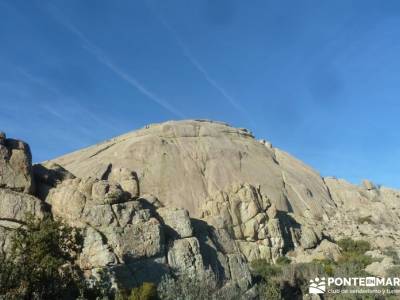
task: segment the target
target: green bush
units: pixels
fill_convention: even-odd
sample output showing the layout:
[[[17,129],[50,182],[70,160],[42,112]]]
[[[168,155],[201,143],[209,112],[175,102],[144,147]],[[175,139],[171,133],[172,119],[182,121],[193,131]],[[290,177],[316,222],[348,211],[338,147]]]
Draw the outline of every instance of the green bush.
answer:
[[[386,272],[387,277],[400,277],[400,266],[394,266],[390,268],[389,268]]]
[[[357,255],[358,254],[363,254],[371,249],[370,245],[368,241],[360,240],[353,240],[350,238],[346,238],[338,241],[338,244],[341,248],[344,253]]]
[[[218,292],[217,281],[215,277],[211,271],[207,271],[203,275],[199,275],[188,273],[181,273],[176,276],[166,275],[160,283],[157,289],[159,297],[164,300],[203,300],[210,299]]]
[[[276,261],[276,264],[281,265],[287,265],[291,263],[291,261],[288,257],[284,256],[279,257]]]
[[[251,267],[252,273],[254,276],[258,276],[262,278],[265,282],[267,282],[279,276],[282,272],[281,266],[270,264],[267,260],[263,259],[259,259],[251,262]]]
[[[279,284],[275,282],[267,282],[260,291],[260,297],[261,299],[270,300],[278,300],[282,299],[281,292],[281,290]]]
[[[333,276],[334,275],[334,271],[336,267],[336,263],[334,261],[327,259],[323,259],[325,260],[314,260],[313,262],[322,266],[323,270],[324,273],[329,276]]]
[[[364,253],[371,248],[369,242],[360,240],[358,242],[351,239],[341,239],[338,243],[342,250],[342,257],[336,262],[328,259],[322,260],[315,260],[309,263],[299,263],[295,264],[283,258],[277,260],[277,265],[272,265],[265,260],[256,260],[251,263],[252,274],[257,278],[261,278],[260,287],[260,295],[269,299],[280,299],[280,297],[287,299],[296,299],[308,293],[309,279],[317,277],[333,276],[340,277],[362,277],[370,275],[365,272],[365,267],[376,260]],[[391,270],[393,274],[400,273],[400,269],[395,269]],[[339,295],[337,299],[345,299],[347,295]]]
[[[51,299],[62,299],[68,297],[77,297],[85,289],[82,283],[80,271],[74,263],[75,256],[80,250],[78,235],[73,229],[61,223],[50,218],[46,218],[42,220],[36,220],[31,216],[27,216],[26,224],[16,229],[11,238],[11,249],[8,256],[4,255],[0,258],[2,262],[0,270],[0,295],[5,295],[6,298]]]
[[[400,265],[400,259],[398,251],[396,251],[393,247],[389,247],[383,251],[383,254],[392,258],[395,265]]]
[[[281,265],[275,265],[270,263],[264,259],[258,259],[251,262],[251,269],[252,275],[257,278],[262,279],[258,289],[259,293],[261,299],[270,299],[274,300],[281,299],[281,291],[280,287],[282,271],[282,266],[288,265],[288,260],[282,259],[280,260],[278,259]]]
[[[122,289],[118,290],[115,296],[115,300],[156,300],[158,299],[157,292],[157,286],[153,283],[147,282],[145,282],[141,285],[130,290]]]
[[[349,238],[338,240],[338,245],[342,248],[342,255],[338,262],[334,272],[335,276],[365,276],[369,275],[364,270],[366,266],[378,260],[373,258],[370,256],[364,254],[371,249],[369,242],[361,240],[356,241]]]

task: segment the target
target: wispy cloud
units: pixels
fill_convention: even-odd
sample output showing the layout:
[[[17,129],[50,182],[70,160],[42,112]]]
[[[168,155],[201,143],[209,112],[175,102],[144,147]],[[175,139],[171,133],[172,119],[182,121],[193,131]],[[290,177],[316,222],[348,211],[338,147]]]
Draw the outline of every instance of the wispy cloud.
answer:
[[[71,116],[79,114],[85,115],[85,119],[90,119],[103,127],[107,127],[115,131],[119,130],[110,121],[106,121],[84,107],[75,99],[66,95],[61,91],[57,88],[52,85],[44,78],[35,75],[24,69],[20,67],[16,67],[17,72],[33,83],[45,89],[54,95],[58,99],[63,99],[63,103],[58,105],[58,110],[55,102],[53,102],[52,105],[46,104],[40,104],[41,108],[48,113],[59,120],[67,123],[71,122]],[[93,135],[90,129],[81,127],[81,131],[87,135],[91,136]]]
[[[226,90],[226,89],[213,78],[206,69],[193,55],[186,44],[182,39],[174,28],[159,14],[153,10],[154,13],[157,18],[170,34],[176,42],[178,46],[181,50],[183,54],[195,68],[199,72],[201,73],[206,81],[221,94],[226,101],[239,112],[247,117],[253,123],[248,113]]]
[[[77,37],[78,37],[83,44],[83,48],[91,54],[102,64],[110,69],[113,73],[133,87],[146,97],[162,107],[169,112],[179,118],[185,119],[187,117],[172,105],[165,99],[157,95],[146,87],[135,78],[114,63],[100,48],[87,38],[87,36],[71,23],[63,17],[57,13],[57,12],[54,8],[51,12],[54,19],[62,25]]]

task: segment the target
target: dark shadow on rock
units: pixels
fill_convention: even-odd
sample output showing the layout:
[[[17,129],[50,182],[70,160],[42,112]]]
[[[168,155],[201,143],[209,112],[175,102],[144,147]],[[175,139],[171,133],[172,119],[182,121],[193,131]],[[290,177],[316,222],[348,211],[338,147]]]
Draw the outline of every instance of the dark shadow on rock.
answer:
[[[300,224],[291,216],[286,212],[284,211],[277,211],[277,216],[284,241],[285,247],[284,245],[283,254],[285,254],[293,249],[294,251],[295,245],[295,244],[293,240],[292,230],[294,233],[300,233],[301,228],[301,224]]]
[[[38,164],[32,165],[32,171],[34,182],[36,189],[35,196],[44,201],[46,198],[50,190],[55,187],[61,182],[67,179],[72,179],[76,177],[67,170],[61,166],[55,163],[51,163],[47,165]]]
[[[102,173],[101,172],[98,174],[101,180],[107,180],[112,170],[112,165],[110,162],[105,169],[104,169]]]
[[[130,255],[124,255],[123,260],[126,263],[112,267],[112,271],[117,281],[125,288],[132,288],[140,285],[144,282],[152,282],[156,284],[160,283],[162,279],[166,274],[170,274],[171,270],[165,261],[164,257],[141,258],[133,257]]]
[[[286,300],[299,300],[303,299],[303,294],[301,288],[297,285],[292,285],[290,284],[286,281],[285,281],[281,284],[282,297]]]
[[[168,249],[172,244],[174,240],[179,239],[181,238],[179,234],[172,228],[166,224],[165,223],[161,216],[158,214],[157,209],[154,205],[147,200],[139,197],[137,200],[139,202],[143,209],[148,209],[150,212],[151,216],[157,219],[162,225],[165,241]]]
[[[198,239],[200,247],[200,252],[202,256],[205,268],[208,268],[212,270],[220,282],[226,281],[226,276],[224,267],[221,264],[218,257],[218,252],[223,253],[222,246],[216,243],[217,239],[217,234],[215,228],[206,223],[205,221],[197,219],[191,219],[191,222],[194,229],[194,236]],[[212,247],[210,244],[211,241],[214,244],[216,248]]]

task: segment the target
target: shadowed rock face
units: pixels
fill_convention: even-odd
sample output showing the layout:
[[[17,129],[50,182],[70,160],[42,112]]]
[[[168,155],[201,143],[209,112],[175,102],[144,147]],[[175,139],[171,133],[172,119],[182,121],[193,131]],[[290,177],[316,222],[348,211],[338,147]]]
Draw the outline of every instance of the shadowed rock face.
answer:
[[[152,125],[137,131],[123,135],[86,149],[81,150],[53,160],[79,177],[89,176],[101,178],[110,165],[112,169],[123,167],[136,173],[140,183],[141,193],[151,193],[157,195],[165,205],[187,209],[192,217],[199,217],[205,200],[217,192],[228,188],[234,183],[247,183],[259,188],[266,197],[280,210],[302,215],[305,210],[319,217],[329,213],[334,204],[330,198],[327,189],[318,173],[286,153],[272,147],[268,143],[257,141],[246,129],[237,129],[222,123],[206,121],[175,121]]]

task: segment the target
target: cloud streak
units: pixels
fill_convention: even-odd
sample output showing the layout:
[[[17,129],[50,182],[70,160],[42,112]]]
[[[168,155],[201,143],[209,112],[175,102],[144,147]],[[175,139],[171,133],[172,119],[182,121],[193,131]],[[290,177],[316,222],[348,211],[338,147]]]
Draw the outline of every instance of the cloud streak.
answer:
[[[41,108],[46,111],[54,117],[62,121],[67,123],[71,121],[71,117],[68,115],[75,115],[81,112],[88,118],[104,127],[108,127],[115,131],[119,130],[110,122],[106,121],[102,118],[100,118],[84,107],[78,102],[74,99],[65,95],[58,89],[50,84],[44,79],[40,77],[36,76],[32,74],[26,70],[20,67],[16,67],[16,70],[27,79],[33,83],[44,88],[53,94],[58,98],[63,99],[67,99],[69,102],[67,110],[64,102],[61,106],[60,104],[60,109],[55,109],[56,102],[51,105],[45,104],[41,104]],[[82,132],[89,136],[94,137],[91,133],[89,129],[82,128]]]
[[[215,89],[220,93],[227,102],[239,112],[247,117],[253,124],[253,122],[246,110],[219,84],[216,80],[212,78],[212,77],[202,64],[194,57],[186,44],[180,37],[174,28],[160,15],[155,12],[154,13],[160,22],[172,36],[178,45],[181,50],[183,54],[195,68],[198,72],[202,74],[205,80]]]
[[[135,78],[113,63],[111,59],[96,45],[92,42],[77,28],[58,14],[53,11],[51,13],[54,19],[57,21],[77,37],[83,42],[83,48],[96,58],[98,62],[109,68],[113,73],[126,82],[131,86],[137,90],[143,95],[157,104],[162,107],[169,112],[179,118],[184,119],[187,117],[173,106],[166,100],[160,97],[153,92],[147,88]]]

